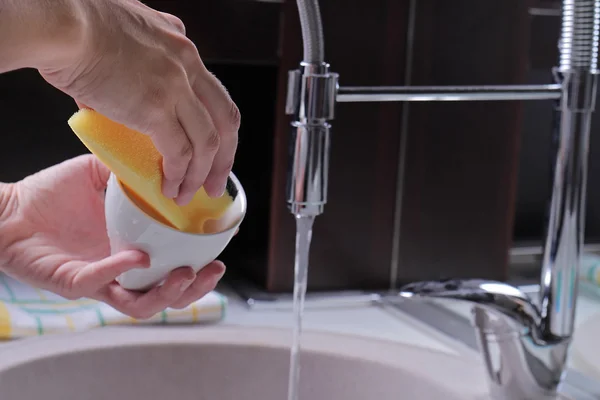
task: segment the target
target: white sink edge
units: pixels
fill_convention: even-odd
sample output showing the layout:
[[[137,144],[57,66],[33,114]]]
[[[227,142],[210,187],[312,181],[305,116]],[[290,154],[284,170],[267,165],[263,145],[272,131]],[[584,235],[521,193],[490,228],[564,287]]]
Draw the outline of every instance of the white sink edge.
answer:
[[[74,334],[56,335],[20,341],[0,347],[0,372],[40,359],[79,351],[107,349],[124,346],[164,345],[169,344],[206,344],[244,346],[260,346],[280,348],[290,348],[291,335],[288,329],[276,328],[246,327],[215,325],[201,330],[184,327],[146,326],[133,329],[125,327],[110,327]],[[385,365],[412,374],[441,386],[452,392],[475,398],[484,397],[487,392],[486,382],[481,364],[471,359],[460,358],[426,348],[420,348],[395,342],[368,338],[350,334],[341,334],[325,332],[306,331],[303,336],[302,347],[304,351],[355,358]]]

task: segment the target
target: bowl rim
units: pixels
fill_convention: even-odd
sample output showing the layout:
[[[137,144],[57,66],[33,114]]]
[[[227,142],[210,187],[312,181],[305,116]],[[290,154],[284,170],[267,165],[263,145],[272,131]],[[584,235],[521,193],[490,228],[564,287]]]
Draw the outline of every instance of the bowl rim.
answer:
[[[229,176],[235,185],[238,193],[233,202],[235,202],[240,199],[242,209],[237,222],[227,229],[222,231],[209,233],[200,233],[184,232],[165,224],[151,216],[142,209],[128,196],[126,191],[123,186],[123,183],[119,180],[115,174],[111,172],[109,179],[109,186],[113,182],[114,184],[119,190],[128,203],[138,212],[161,227],[173,233],[189,236],[206,237],[223,235],[231,232],[237,230],[245,218],[247,210],[247,200],[246,193],[241,183],[234,173],[230,172]]]

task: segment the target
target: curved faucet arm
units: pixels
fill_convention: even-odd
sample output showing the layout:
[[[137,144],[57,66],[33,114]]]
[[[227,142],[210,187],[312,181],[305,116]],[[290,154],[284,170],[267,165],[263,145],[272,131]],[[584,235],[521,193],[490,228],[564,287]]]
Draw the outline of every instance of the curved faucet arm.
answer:
[[[486,324],[479,324],[475,321],[478,328],[497,334],[512,333],[526,334],[531,332],[532,338],[540,344],[547,343],[548,338],[540,337],[541,314],[528,296],[518,289],[510,285],[501,282],[477,279],[462,280],[458,279],[417,282],[401,287],[399,295],[404,298],[423,299],[432,298],[447,299],[465,301],[494,314],[503,319],[504,323],[500,325]],[[499,332],[510,328],[510,332]]]
[[[477,339],[489,380],[492,397],[499,400],[545,399],[556,399],[556,390],[561,381],[566,362],[570,338],[565,338],[544,336],[544,325],[542,315],[530,298],[519,289],[501,282],[476,279],[464,280],[452,279],[411,283],[401,288],[400,297],[418,300],[438,299],[462,301],[472,304],[472,321],[477,333]]]

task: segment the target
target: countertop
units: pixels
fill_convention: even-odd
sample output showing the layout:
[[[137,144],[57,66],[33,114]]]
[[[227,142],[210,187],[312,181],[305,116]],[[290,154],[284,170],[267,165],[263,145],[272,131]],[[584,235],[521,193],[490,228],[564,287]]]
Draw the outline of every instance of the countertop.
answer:
[[[357,335],[409,345],[453,355],[475,355],[473,350],[416,319],[409,315],[390,307],[376,304],[371,305],[349,306],[330,308],[306,308],[304,315],[304,330],[329,332],[334,333]],[[221,285],[217,290],[228,297],[228,307],[224,319],[220,324],[232,326],[251,326],[289,328],[291,342],[292,310],[275,310],[253,309],[248,308],[246,304],[234,291],[227,287]],[[596,298],[580,294],[576,322],[579,326],[588,319],[600,315],[600,297]],[[466,316],[470,315],[470,307],[455,303],[453,306],[447,305],[453,311]],[[189,329],[203,329],[203,325],[197,325]],[[576,362],[571,361],[571,366],[578,370]],[[134,326],[125,329],[138,329]]]
[[[303,318],[303,329],[309,330],[358,335],[397,342],[431,349],[451,354],[457,354],[458,349],[452,346],[452,341],[444,338],[438,333],[415,320],[410,316],[397,311],[378,305],[371,306],[339,307],[327,309],[306,307]],[[261,310],[249,309],[243,300],[228,288],[219,288],[219,291],[228,297],[229,306],[223,324],[243,326],[260,326],[290,328],[290,336],[291,338],[292,314],[291,310]]]
[[[473,354],[472,350],[406,314],[380,305],[324,309],[309,308],[305,310],[304,319],[304,329],[365,336],[380,339],[394,341],[400,343],[443,352],[448,354],[457,355],[468,353]],[[228,288],[222,288],[218,290],[229,298],[229,307],[223,324],[239,326],[262,326],[291,328],[292,320],[291,311],[257,310],[249,309],[241,298]],[[576,317],[576,327],[580,325],[590,318],[600,315],[600,298],[596,298],[582,294],[578,300],[578,311]],[[470,305],[454,303],[446,307],[466,317],[470,315]],[[576,360],[571,359],[570,366],[575,369],[579,369]]]

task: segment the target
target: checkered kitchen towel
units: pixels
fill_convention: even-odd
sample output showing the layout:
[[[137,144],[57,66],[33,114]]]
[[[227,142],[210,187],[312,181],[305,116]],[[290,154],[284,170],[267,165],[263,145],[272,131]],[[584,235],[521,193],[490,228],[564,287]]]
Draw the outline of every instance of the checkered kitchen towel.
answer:
[[[221,320],[224,316],[227,304],[226,297],[214,291],[182,310],[168,309],[147,320],[139,321],[123,314],[103,303],[91,299],[67,300],[53,293],[29,286],[0,273],[0,340],[65,332],[76,332],[107,325],[140,324],[155,324],[211,322]]]

